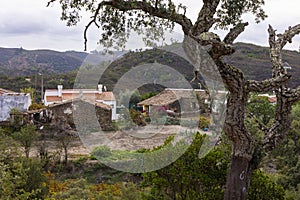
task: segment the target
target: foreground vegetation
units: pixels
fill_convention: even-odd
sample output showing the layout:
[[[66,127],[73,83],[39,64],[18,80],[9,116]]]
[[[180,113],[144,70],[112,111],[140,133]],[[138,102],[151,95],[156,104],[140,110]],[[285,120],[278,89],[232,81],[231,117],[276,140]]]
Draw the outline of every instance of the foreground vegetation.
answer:
[[[207,154],[203,157],[198,156],[204,140],[207,136],[196,133],[192,143],[184,154],[172,164],[156,171],[139,174],[130,174],[123,172],[119,172],[100,163],[95,157],[103,161],[114,161],[129,157],[136,152],[128,151],[112,150],[107,147],[96,147],[91,156],[81,156],[64,162],[61,157],[56,157],[54,153],[49,152],[42,154],[42,149],[35,156],[30,148],[41,144],[45,138],[41,138],[40,132],[31,125],[25,125],[11,124],[0,129],[0,199],[133,199],[143,199],[147,200],[166,199],[223,199],[226,175],[230,165],[230,141],[223,135],[217,145]],[[286,199],[291,200],[300,198],[299,166],[300,104],[293,106],[292,114],[293,120],[291,133],[280,148],[265,158],[259,169],[254,171],[251,181],[247,199],[253,200]],[[269,104],[264,97],[253,96],[249,108],[254,114],[257,119],[261,119],[267,126],[272,120],[273,105]],[[166,140],[164,145],[150,149],[137,150],[140,152],[153,152],[158,151],[172,142],[173,136]],[[261,137],[254,122],[250,121],[254,118],[248,118],[248,125],[252,132],[256,132],[256,136]],[[186,145],[183,141],[175,143],[177,146]]]

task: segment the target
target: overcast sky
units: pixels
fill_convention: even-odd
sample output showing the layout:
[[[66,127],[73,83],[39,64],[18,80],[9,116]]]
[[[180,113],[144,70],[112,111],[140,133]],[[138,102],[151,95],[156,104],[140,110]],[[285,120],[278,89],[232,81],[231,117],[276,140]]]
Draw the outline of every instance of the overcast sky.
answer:
[[[60,21],[60,9],[58,5],[46,8],[47,0],[2,0],[0,6],[0,47],[22,47],[25,49],[50,49],[62,51],[69,50],[83,51],[83,32],[86,19],[76,27],[67,27],[65,22]],[[292,26],[300,23],[300,14],[299,10],[300,4],[300,0],[266,0],[265,9],[269,17],[263,22],[256,25],[252,18],[246,18],[250,23],[245,32],[241,34],[237,41],[252,43],[264,46],[267,46],[268,37],[267,33],[268,23],[280,32],[284,31],[290,24]],[[181,2],[188,7],[188,15],[192,20],[196,19],[199,8],[198,4],[199,0],[176,0],[176,2]],[[93,28],[89,33],[88,52],[96,48],[97,36],[100,32]],[[298,35],[293,41],[293,45],[288,45],[288,49],[299,50],[300,38]],[[177,29],[174,34],[174,37],[178,37],[181,29]],[[137,48],[141,47],[140,42],[134,45],[131,41],[131,45]]]

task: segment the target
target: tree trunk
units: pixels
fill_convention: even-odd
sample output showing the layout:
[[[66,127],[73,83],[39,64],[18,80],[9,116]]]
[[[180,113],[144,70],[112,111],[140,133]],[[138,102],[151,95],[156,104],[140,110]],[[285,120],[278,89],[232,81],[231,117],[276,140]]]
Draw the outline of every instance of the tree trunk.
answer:
[[[68,147],[66,146],[64,146],[64,163],[67,164],[68,160]]]
[[[254,156],[256,147],[256,143],[254,139],[245,126],[244,122],[245,118],[245,114],[248,97],[248,93],[243,90],[244,86],[243,78],[239,79],[241,80],[235,81],[241,86],[239,90],[236,85],[236,90],[231,90],[231,93],[228,95],[226,117],[224,125],[224,130],[226,134],[232,142],[232,160],[230,169],[227,176],[226,187],[224,196],[224,200],[245,200],[247,193],[251,175],[253,170],[256,166],[251,164]]]
[[[25,148],[25,154],[26,158],[29,158],[30,149],[29,148]]]
[[[251,162],[247,159],[239,157],[233,155],[232,158],[231,168],[230,169],[227,176],[226,188],[224,196],[224,200],[245,200],[247,195],[248,187],[250,184],[250,180],[253,170],[251,166]]]

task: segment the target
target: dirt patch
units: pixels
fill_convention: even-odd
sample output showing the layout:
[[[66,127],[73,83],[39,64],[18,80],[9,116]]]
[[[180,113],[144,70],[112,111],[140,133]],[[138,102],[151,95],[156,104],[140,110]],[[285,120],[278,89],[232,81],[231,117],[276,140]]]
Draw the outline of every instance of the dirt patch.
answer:
[[[74,138],[70,144],[68,150],[69,156],[70,154],[70,159],[89,155],[94,148],[98,146],[107,146],[113,150],[130,150],[147,149],[151,149],[154,147],[162,145],[166,139],[170,136],[192,131],[186,127],[183,127],[179,125],[157,126],[149,126],[138,128],[130,130],[108,131],[102,132],[95,132],[90,134],[84,135],[80,135],[80,137]],[[46,143],[49,152],[57,152],[64,154],[60,149],[59,142],[54,140],[47,140]],[[31,154],[36,156],[38,153],[38,149],[34,148]],[[209,132],[205,132],[206,134]]]

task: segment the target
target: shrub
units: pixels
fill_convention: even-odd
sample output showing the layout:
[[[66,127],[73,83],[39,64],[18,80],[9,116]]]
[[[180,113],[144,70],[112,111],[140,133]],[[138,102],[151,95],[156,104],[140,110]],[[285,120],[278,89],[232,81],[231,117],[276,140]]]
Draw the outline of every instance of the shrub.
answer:
[[[105,146],[99,146],[101,147],[96,147],[92,152],[92,156],[98,158],[106,158],[111,156],[112,154],[112,153],[109,147]]]
[[[276,200],[280,200],[284,199],[285,193],[285,192],[282,186],[277,184],[268,177],[265,173],[260,170],[255,170],[252,175],[250,183],[251,183],[247,194],[247,199],[250,200],[267,200],[271,199]]]

